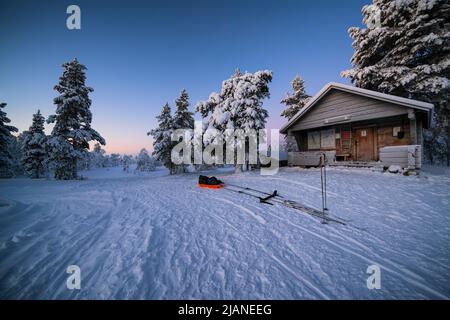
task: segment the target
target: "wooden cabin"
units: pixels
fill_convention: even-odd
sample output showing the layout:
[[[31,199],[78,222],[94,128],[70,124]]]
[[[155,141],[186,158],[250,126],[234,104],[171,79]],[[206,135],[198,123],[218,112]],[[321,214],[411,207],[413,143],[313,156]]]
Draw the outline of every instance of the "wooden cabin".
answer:
[[[329,83],[302,108],[279,132],[295,137],[299,152],[289,152],[289,165],[310,166],[317,165],[320,154],[325,154],[329,163],[338,164],[372,164],[376,163],[384,165],[398,164],[404,167],[411,167],[420,168],[422,155],[423,129],[430,127],[433,109],[432,104],[368,90],[338,83]]]

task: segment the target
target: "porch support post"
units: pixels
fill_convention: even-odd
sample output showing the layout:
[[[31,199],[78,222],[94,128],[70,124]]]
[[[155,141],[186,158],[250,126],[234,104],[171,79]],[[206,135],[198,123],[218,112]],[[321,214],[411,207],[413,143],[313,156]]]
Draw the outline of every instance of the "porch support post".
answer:
[[[408,112],[408,117],[410,121],[410,139],[411,139],[410,143],[414,145],[416,145],[418,144],[417,133],[417,127],[416,116],[414,110],[410,109]]]

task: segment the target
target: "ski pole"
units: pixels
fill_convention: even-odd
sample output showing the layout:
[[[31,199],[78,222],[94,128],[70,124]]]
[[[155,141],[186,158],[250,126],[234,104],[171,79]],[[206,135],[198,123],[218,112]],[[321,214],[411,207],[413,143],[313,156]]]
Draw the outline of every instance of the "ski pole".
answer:
[[[324,202],[325,206],[324,210],[327,211],[328,211],[327,200],[327,183],[326,166],[326,154],[324,153],[323,155],[324,159],[323,163],[324,177]]]
[[[323,174],[323,155],[320,156],[320,160],[319,165],[320,165],[321,183],[321,188],[322,206],[322,213],[325,214],[324,194]]]

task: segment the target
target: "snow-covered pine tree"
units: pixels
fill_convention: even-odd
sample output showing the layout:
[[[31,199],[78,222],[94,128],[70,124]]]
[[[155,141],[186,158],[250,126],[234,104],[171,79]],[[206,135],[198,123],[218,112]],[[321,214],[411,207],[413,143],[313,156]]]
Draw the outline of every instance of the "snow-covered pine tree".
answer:
[[[264,129],[268,115],[268,111],[263,106],[262,100],[270,97],[268,84],[272,81],[272,72],[267,70],[263,71],[258,71],[254,73],[245,73],[235,78],[237,81],[236,89],[234,93],[234,99],[230,101],[231,111],[235,107],[237,112],[233,121],[237,128],[244,130],[255,130]]]
[[[281,113],[280,115],[290,120],[306,105],[309,100],[310,100],[311,96],[306,93],[305,89],[304,80],[298,75],[291,81],[292,89],[292,93],[287,93],[284,99],[280,102],[286,106],[286,107]],[[284,144],[285,150],[290,152],[298,151],[298,147],[296,142],[295,137],[286,135]]]
[[[174,144],[171,140],[171,135],[173,131],[173,119],[171,113],[171,108],[167,102],[163,107],[160,115],[156,117],[158,121],[158,127],[148,132],[147,135],[151,135],[153,138],[153,148],[154,150],[152,154],[156,160],[160,161],[165,167],[169,169],[170,174],[174,174],[174,165],[171,159],[171,151]]]
[[[137,158],[137,163],[136,170],[143,172],[153,171],[156,168],[154,159],[152,159],[149,155],[148,151],[144,148],[142,148]]]
[[[186,89],[183,89],[180,94],[180,96],[176,99],[175,103],[176,107],[175,112],[173,119],[173,129],[194,129],[194,122],[193,113],[189,111],[189,97]]]
[[[285,98],[280,102],[287,107],[281,112],[281,115],[289,120],[291,120],[295,114],[297,114],[306,104],[310,100],[311,96],[306,93],[305,88],[304,81],[298,74],[292,82],[291,81],[292,87],[292,93],[287,93]]]
[[[44,125],[45,119],[40,112],[40,109],[33,116],[32,124],[28,131],[24,132],[22,146],[22,162],[26,175],[31,178],[36,179],[44,177],[46,165],[45,166],[46,154],[46,145],[47,137],[44,132]]]
[[[22,147],[24,135],[22,131],[17,137],[15,136],[11,136],[11,140],[9,145],[10,153],[12,157],[12,163],[11,168],[14,176],[19,176],[24,175],[24,168],[21,162],[22,158]]]
[[[224,138],[224,132],[228,124],[231,128],[231,121],[229,124],[226,118],[221,121],[221,120],[224,101],[228,99],[233,99],[233,96],[235,88],[231,80],[242,76],[242,73],[238,67],[232,76],[227,80],[222,82],[221,93],[213,92],[209,95],[208,99],[197,103],[195,109],[203,118],[202,125],[203,140],[202,143],[204,148],[211,144],[217,144],[219,139]],[[220,137],[215,136],[214,131],[207,131],[212,129],[222,133]],[[223,159],[216,159],[216,161],[221,161],[225,160],[225,155],[223,155]],[[224,114],[228,117],[228,112]]]
[[[272,81],[272,71],[266,70],[253,73],[242,73],[238,70],[228,79],[223,81],[220,93],[213,92],[206,101],[202,101],[197,104],[196,109],[204,118],[209,117],[208,122],[208,126],[223,132],[225,129],[258,130],[264,128],[268,114],[267,110],[263,108],[262,100],[270,96],[268,84]],[[236,163],[236,171],[240,171],[242,166]],[[204,141],[205,145],[213,141]]]
[[[16,132],[19,130],[15,127],[7,124],[11,122],[2,109],[6,107],[7,103],[0,103],[0,178],[13,178],[12,161],[13,158],[11,152],[11,147],[12,139],[15,139],[10,132]]]
[[[173,119],[173,130],[181,129],[185,130],[189,130],[189,134],[185,135],[185,139],[189,137],[192,138],[193,134],[194,126],[194,122],[193,113],[189,111],[189,97],[186,89],[183,89],[180,94],[180,95],[175,101],[176,107],[175,112]],[[176,171],[181,172],[186,172],[187,165],[183,164],[179,165],[175,165]],[[193,158],[193,152],[192,155]]]
[[[356,86],[382,92],[429,102],[434,104],[436,116],[434,120],[434,128],[424,135],[427,141],[426,146],[427,150],[426,154],[431,160],[443,152],[448,164],[450,160],[450,106],[449,102],[450,88],[450,3],[446,0],[374,0],[373,4],[364,6],[362,11],[366,28],[349,28],[349,34],[354,39],[353,46],[355,51],[351,60],[353,68],[342,73],[344,77],[349,77]],[[445,148],[439,147],[440,143],[445,143]]]
[[[59,84],[54,88],[60,95],[53,100],[56,107],[56,114],[49,117],[47,123],[55,123],[51,136],[48,141],[49,151],[49,159],[53,164],[55,172],[55,178],[67,180],[77,178],[77,161],[89,148],[89,142],[95,140],[104,146],[105,140],[98,132],[91,128],[92,114],[90,110],[91,102],[88,94],[94,90],[85,85],[86,76],[85,73],[86,67],[75,60],[63,64],[64,71],[59,80]]]

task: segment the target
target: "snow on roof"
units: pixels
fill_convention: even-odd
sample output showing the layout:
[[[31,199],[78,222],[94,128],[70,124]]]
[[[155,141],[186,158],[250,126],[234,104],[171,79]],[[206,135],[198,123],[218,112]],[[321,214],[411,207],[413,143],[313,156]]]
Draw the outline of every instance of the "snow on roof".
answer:
[[[364,89],[349,85],[334,82],[330,82],[321,89],[288,123],[281,128],[280,133],[286,134],[288,129],[319,101],[332,89],[336,89],[342,91],[351,93],[391,103],[427,112],[429,125],[431,121],[431,114],[434,108],[433,104],[428,103],[421,101],[410,99],[388,94],[382,93],[375,91]]]

